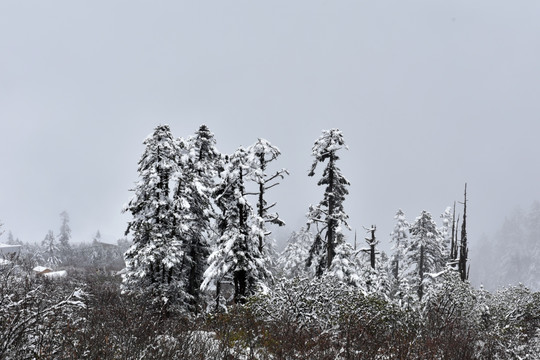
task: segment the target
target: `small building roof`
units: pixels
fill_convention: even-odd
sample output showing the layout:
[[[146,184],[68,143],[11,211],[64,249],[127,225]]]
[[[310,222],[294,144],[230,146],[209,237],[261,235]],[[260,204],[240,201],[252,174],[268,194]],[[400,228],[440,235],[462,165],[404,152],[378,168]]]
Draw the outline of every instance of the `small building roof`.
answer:
[[[37,266],[33,268],[33,271],[37,273],[50,272],[52,272],[52,269],[44,266]]]

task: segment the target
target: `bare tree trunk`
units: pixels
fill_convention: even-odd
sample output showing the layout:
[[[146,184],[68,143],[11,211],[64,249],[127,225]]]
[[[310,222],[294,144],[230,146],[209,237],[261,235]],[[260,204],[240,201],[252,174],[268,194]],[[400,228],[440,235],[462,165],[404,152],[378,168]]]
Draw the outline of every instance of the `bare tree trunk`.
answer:
[[[372,269],[375,269],[376,257],[375,258],[376,253],[375,248],[376,244],[375,239],[376,241],[375,234],[376,228],[373,224],[371,227],[371,232],[370,253],[370,262]]]
[[[461,235],[460,251],[459,258],[459,267],[458,267],[460,274],[462,280],[464,281],[468,279],[467,263],[468,257],[467,235],[466,228],[466,222],[467,200],[467,185],[465,182],[464,201],[464,211],[462,224]]]

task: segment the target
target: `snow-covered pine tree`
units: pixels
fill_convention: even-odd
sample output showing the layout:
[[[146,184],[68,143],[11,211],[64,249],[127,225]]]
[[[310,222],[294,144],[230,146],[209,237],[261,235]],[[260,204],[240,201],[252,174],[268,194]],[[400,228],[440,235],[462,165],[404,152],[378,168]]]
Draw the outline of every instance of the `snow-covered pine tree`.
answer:
[[[404,212],[399,208],[394,217],[396,219],[396,223],[392,232],[390,235],[391,237],[392,247],[393,253],[390,261],[392,269],[392,274],[395,280],[399,280],[404,268],[404,261],[406,249],[408,248],[408,237],[410,225],[407,221]]]
[[[436,223],[434,222],[430,213],[424,210],[416,219],[414,223],[410,228],[411,239],[407,251],[407,259],[409,266],[414,266],[414,272],[412,273],[417,289],[418,296],[421,301],[424,293],[424,281],[426,273],[436,273],[442,270],[440,266],[442,262],[443,256],[440,246],[439,236],[440,236]]]
[[[454,217],[453,212],[451,207],[447,207],[441,215],[441,227],[439,228],[441,245],[440,246],[443,254],[443,258],[444,264],[441,264],[441,267],[447,265],[452,268],[453,262],[451,258],[451,247],[453,239],[452,238],[452,228],[454,225]]]
[[[324,272],[324,269],[329,269],[335,255],[335,249],[337,245],[337,240],[341,233],[342,226],[349,228],[347,222],[348,216],[344,211],[343,203],[348,192],[347,187],[350,183],[342,174],[336,163],[339,159],[337,152],[343,148],[347,148],[345,144],[342,132],[337,129],[323,130],[322,135],[316,140],[312,149],[312,154],[315,158],[308,176],[314,176],[317,165],[329,160],[318,183],[319,186],[326,185],[324,196],[323,200],[315,206],[311,206],[308,215],[308,226],[315,225],[317,233],[307,261],[308,266],[315,260],[318,277]]]
[[[258,249],[259,236],[261,232],[258,221],[254,221],[255,213],[246,198],[245,181],[249,178],[250,166],[247,160],[248,155],[245,149],[239,148],[235,153],[231,155],[221,175],[222,182],[216,186],[215,201],[221,212],[218,225],[221,235],[218,241],[216,249],[209,257],[209,266],[204,275],[204,280],[201,286],[203,290],[208,289],[212,282],[219,284],[225,276],[231,275],[234,283],[234,302],[243,303],[248,295],[253,293],[264,278],[272,276],[266,266],[266,261]]]
[[[58,255],[59,251],[58,245],[57,245],[53,231],[49,230],[42,242],[43,252],[43,257],[46,263],[53,268],[60,264],[61,262]]]
[[[210,253],[210,239],[212,235],[211,222],[216,217],[211,200],[217,174],[217,162],[220,157],[220,152],[216,149],[214,136],[206,125],[201,125],[197,132],[186,141],[178,140],[179,147],[182,151],[178,170],[175,174],[177,186],[173,198],[173,205],[175,217],[175,227],[178,233],[178,237],[183,240],[185,252],[184,268],[186,283],[186,291],[189,296],[189,303],[194,311],[200,303],[200,287],[203,280],[203,274],[207,267],[207,260]]]
[[[69,224],[70,219],[69,214],[64,210],[60,215],[61,219],[61,223],[60,230],[58,236],[58,244],[59,252],[63,262],[67,261],[71,256],[71,246],[69,242],[71,238],[71,230]]]
[[[361,286],[365,286],[366,281],[360,276],[361,272],[361,265],[356,262],[356,255],[352,246],[343,239],[343,234],[339,233],[337,238],[334,257],[331,265],[329,269],[326,273],[330,276],[333,276],[342,282],[348,285]]]
[[[98,229],[92,240],[93,245],[95,245],[99,243],[101,243],[102,240],[100,231]]]
[[[251,167],[251,178],[257,185],[257,194],[258,198],[256,210],[261,231],[258,247],[261,254],[265,253],[265,244],[266,238],[272,233],[266,229],[266,223],[282,226],[286,225],[277,213],[269,213],[268,211],[276,205],[276,203],[269,205],[265,199],[266,191],[280,184],[276,182],[272,182],[278,179],[283,179],[285,174],[289,174],[286,169],[282,169],[275,172],[271,175],[266,174],[268,164],[277,158],[281,154],[278,148],[272,145],[269,141],[259,138],[257,142],[248,148],[248,161]]]
[[[15,240],[11,231],[9,231],[7,236],[7,240],[6,243],[11,245],[15,245]]]
[[[312,235],[304,226],[297,232],[293,232],[290,237],[284,250],[278,258],[278,267],[283,276],[288,278],[301,277],[306,277],[310,278],[314,275],[314,271],[312,267],[306,267],[306,260],[309,254],[309,250],[312,243],[313,242]]]
[[[187,297],[184,291],[184,280],[181,276],[182,264],[184,253],[182,244],[175,229],[172,199],[170,186],[173,174],[177,171],[179,150],[168,125],[159,125],[149,137],[144,141],[145,149],[139,163],[138,172],[140,178],[134,190],[134,195],[123,211],[129,211],[133,218],[129,223],[125,234],[131,233],[133,237],[133,244],[124,256],[127,270],[123,277],[123,291],[147,294],[156,302],[161,304],[182,303]]]
[[[101,234],[98,229],[92,240],[92,243],[90,255],[90,259],[93,266],[97,269],[105,269],[107,262],[107,255],[105,250],[102,245],[102,239]]]

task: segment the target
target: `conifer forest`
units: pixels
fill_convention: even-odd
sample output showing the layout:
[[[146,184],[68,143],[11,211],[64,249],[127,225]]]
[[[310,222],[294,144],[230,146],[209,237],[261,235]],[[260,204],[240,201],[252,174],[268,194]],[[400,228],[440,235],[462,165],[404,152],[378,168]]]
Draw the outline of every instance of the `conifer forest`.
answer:
[[[289,170],[279,166],[283,155],[277,146],[262,137],[227,154],[219,151],[216,139],[210,128],[203,124],[192,134],[174,135],[168,125],[157,125],[147,137],[138,164],[133,164],[138,174],[123,210],[129,217],[124,237],[115,244],[104,242],[98,230],[90,243],[72,242],[69,212],[61,212],[58,231],[49,231],[39,244],[25,243],[0,228],[0,328],[0,359],[224,359],[252,360],[335,359],[540,359],[540,265],[540,211],[536,202],[530,214],[514,213],[492,238],[469,239],[467,231],[471,221],[467,184],[461,183],[463,198],[447,200],[449,205],[441,214],[424,210],[417,214],[405,214],[397,203],[392,234],[379,234],[376,224],[367,225],[352,235],[347,207],[350,187],[357,186],[347,180],[347,168],[341,168],[340,157],[347,149],[347,134],[335,128],[322,131],[312,144],[310,164],[300,164],[317,183],[321,201],[305,205],[305,224],[291,232],[282,247],[277,245],[275,232],[288,220],[280,218],[280,200],[272,192],[290,177]],[[507,287],[473,286],[469,280],[471,274],[494,271],[494,267],[504,267]],[[473,241],[484,245],[484,256],[498,259],[488,267],[468,253]],[[514,252],[516,237],[527,243]],[[507,256],[495,257],[497,248],[502,248]]]

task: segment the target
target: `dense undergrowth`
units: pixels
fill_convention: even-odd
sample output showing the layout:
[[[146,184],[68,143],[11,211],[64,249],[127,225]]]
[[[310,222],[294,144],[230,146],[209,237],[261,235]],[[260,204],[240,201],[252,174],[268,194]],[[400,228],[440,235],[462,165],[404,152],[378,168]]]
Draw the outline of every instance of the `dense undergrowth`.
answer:
[[[184,315],[172,307],[156,308],[147,298],[120,294],[120,278],[82,270],[72,273],[69,279],[52,281],[34,276],[22,266],[1,269],[0,275],[0,358],[5,359],[536,359],[540,357],[540,294],[531,292],[522,286],[506,288],[494,293],[474,289],[451,274],[447,274],[437,289],[428,294],[422,302],[401,302],[344,285],[329,277],[314,279],[277,279],[270,290],[252,297],[244,306],[228,306],[227,312]]]

